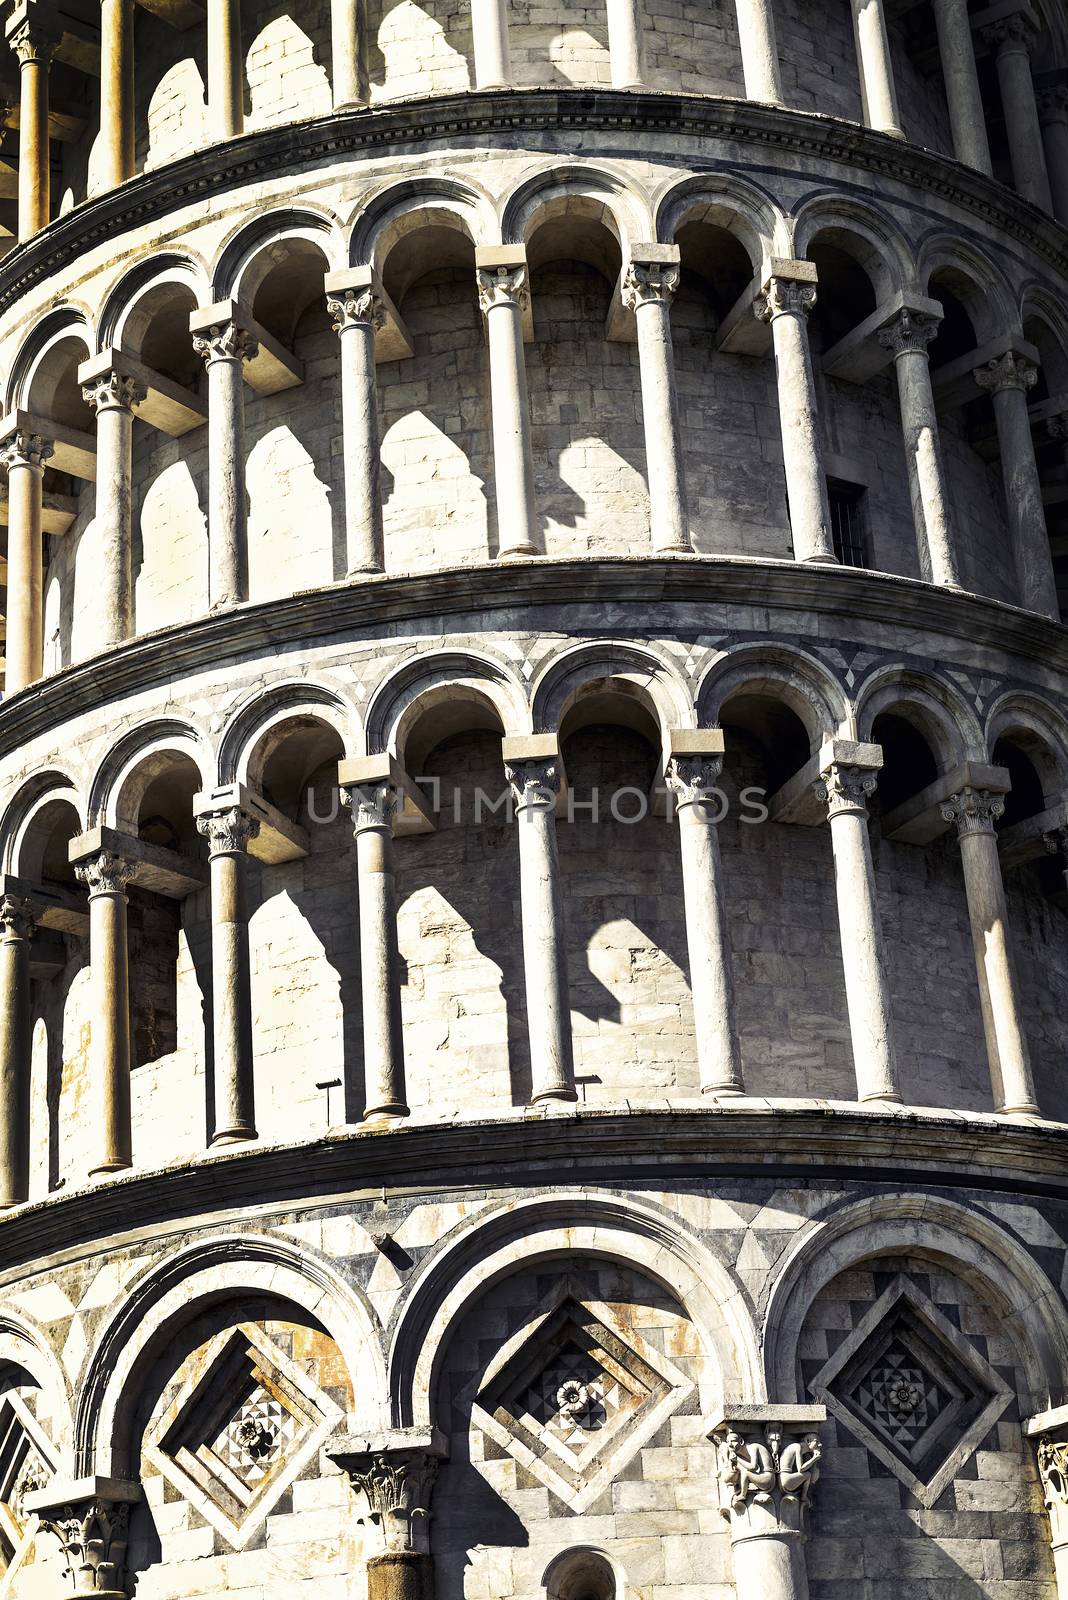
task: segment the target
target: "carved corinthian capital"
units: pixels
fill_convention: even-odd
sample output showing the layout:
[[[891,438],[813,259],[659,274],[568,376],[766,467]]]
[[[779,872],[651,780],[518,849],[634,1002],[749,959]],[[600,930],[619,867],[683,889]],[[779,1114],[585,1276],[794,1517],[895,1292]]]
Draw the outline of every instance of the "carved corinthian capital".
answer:
[[[772,1535],[804,1535],[806,1515],[820,1474],[821,1450],[818,1431],[823,1412],[822,1406],[790,1407],[753,1407],[749,1410],[763,1414],[744,1421],[727,1416],[713,1428],[711,1436],[717,1447],[717,1473],[722,1517],[729,1522],[733,1540]]]
[[[8,37],[8,42],[21,67],[32,65],[47,66],[51,61],[59,40],[35,21],[27,19],[17,26]]]
[[[0,900],[0,939],[6,941],[27,940],[33,937],[35,929],[35,922],[30,899],[11,895],[1,895]]]
[[[369,327],[376,331],[384,325],[386,316],[382,300],[372,287],[327,294],[327,307],[332,319],[334,331],[339,334],[356,327]]]
[[[126,1557],[131,1505],[141,1498],[140,1485],[115,1479],[91,1478],[65,1485],[53,1484],[25,1496],[25,1510],[36,1513],[44,1527],[59,1540],[66,1563],[67,1593],[81,1600],[127,1600]]]
[[[679,285],[681,274],[679,265],[671,263],[645,262],[631,261],[627,267],[621,287],[622,304],[629,310],[635,310],[638,306],[650,303],[670,303]]]
[[[921,353],[926,354],[929,345],[938,334],[941,319],[906,307],[887,325],[879,330],[878,338],[883,347],[891,351],[895,358],[904,354]]]
[[[505,777],[511,788],[513,803],[517,810],[534,810],[553,811],[561,786],[561,768],[558,760],[554,758],[535,758],[505,762]]]
[[[39,470],[43,467],[44,462],[54,455],[55,447],[53,442],[42,436],[19,430],[11,435],[0,450],[0,467],[9,471],[13,468],[27,467]]]
[[[1006,390],[1017,389],[1025,392],[1033,387],[1037,381],[1037,367],[1023,356],[1012,351],[1008,351],[1000,357],[987,362],[976,369],[974,375],[977,385],[983,390],[993,395]]]
[[[817,287],[813,282],[783,277],[772,277],[754,301],[754,313],[759,321],[769,322],[779,315],[807,316],[814,309],[817,299]]]
[[[816,797],[827,805],[829,818],[846,813],[867,815],[867,800],[877,787],[878,775],[870,769],[835,763],[825,771],[815,786]]]
[[[689,805],[715,802],[720,797],[716,786],[723,768],[723,757],[714,755],[680,755],[672,756],[665,769],[665,785],[673,796],[677,808]]]
[[[109,894],[123,894],[135,871],[133,864],[109,851],[101,851],[98,855],[75,865],[75,872],[78,880],[87,886],[90,898],[96,895]]]
[[[232,319],[212,326],[193,335],[193,345],[195,352],[203,358],[207,366],[218,361],[231,361],[244,362],[255,358],[259,351],[259,345],[253,334]]]
[[[343,1441],[329,1453],[348,1475],[352,1486],[367,1504],[364,1518],[378,1528],[385,1553],[428,1552],[429,1543],[430,1504],[440,1462],[447,1456],[447,1443],[437,1429],[402,1429],[372,1439]]]
[[[400,804],[400,792],[391,780],[375,784],[341,788],[342,795],[352,814],[354,837],[370,829],[392,830],[393,822]]]
[[[482,311],[486,313],[498,306],[512,304],[524,308],[528,300],[527,269],[522,263],[508,266],[502,265],[478,269],[476,274],[479,299]]]
[[[986,25],[979,29],[980,37],[990,50],[997,54],[1014,50],[1021,50],[1029,54],[1038,31],[1034,22],[1025,11],[1020,10]]]
[[[956,824],[960,836],[994,833],[994,822],[1004,814],[1005,804],[1004,795],[965,786],[960,792],[951,796],[941,807],[941,815],[944,821]]]
[[[83,386],[82,393],[85,403],[98,413],[109,410],[122,410],[130,412],[146,398],[147,391],[143,383],[134,377],[114,371],[103,374]]]
[[[197,831],[209,841],[209,854],[213,856],[246,852],[249,844],[260,833],[260,821],[236,805],[222,811],[198,816],[196,820]]]

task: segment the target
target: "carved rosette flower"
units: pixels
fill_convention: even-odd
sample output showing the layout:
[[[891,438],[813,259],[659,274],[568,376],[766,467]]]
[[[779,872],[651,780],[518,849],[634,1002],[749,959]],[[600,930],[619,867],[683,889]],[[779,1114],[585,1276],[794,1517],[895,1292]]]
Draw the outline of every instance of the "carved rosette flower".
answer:
[[[937,335],[940,327],[940,319],[934,316],[904,308],[888,325],[879,330],[878,338],[883,347],[891,351],[895,358],[907,354],[921,353],[926,354],[929,345]]]
[[[482,268],[477,271],[477,283],[480,305],[484,314],[495,308],[504,305],[518,305],[522,310],[526,305],[529,297],[526,266],[517,264],[512,266],[503,265],[492,268]]]
[[[940,807],[942,820],[956,824],[960,836],[984,834],[993,834],[995,821],[1003,815],[1005,807],[1004,796],[987,791],[977,790],[967,786],[952,796]]]
[[[222,811],[198,817],[196,823],[198,832],[209,840],[209,856],[245,853],[251,841],[257,837],[260,831],[260,821],[237,806]]]
[[[1037,367],[1023,356],[1009,350],[1000,357],[982,364],[974,373],[976,383],[982,390],[993,395],[1007,390],[1016,389],[1025,392],[1034,387],[1038,376]]]
[[[379,784],[342,789],[342,794],[352,813],[354,836],[358,837],[362,832],[373,829],[392,831],[393,822],[400,804],[400,796],[397,787],[392,782],[384,782]]]
[[[0,467],[9,472],[12,468],[23,467],[41,470],[45,462],[54,455],[55,447],[52,441],[42,436],[24,431],[17,431],[11,435],[0,449]]]
[[[429,1543],[430,1504],[439,1466],[439,1458],[427,1452],[414,1451],[376,1454],[348,1467],[352,1488],[362,1494],[367,1502],[369,1520],[380,1529],[387,1551],[426,1551]]]
[[[35,921],[32,911],[32,904],[29,899],[10,895],[2,895],[0,899],[0,939],[6,941],[27,940],[33,937],[35,929]]]
[[[369,327],[376,332],[384,325],[386,318],[385,310],[380,296],[371,288],[347,290],[327,296],[327,307],[332,319],[334,331],[339,335],[348,330],[359,327]]]
[[[83,386],[82,393],[85,403],[98,413],[110,410],[131,411],[147,397],[147,389],[141,381],[131,376],[113,371],[102,375],[91,383]]]
[[[652,263],[630,262],[626,270],[621,287],[622,304],[629,310],[635,310],[638,306],[651,303],[670,303],[679,285],[681,273],[678,265],[667,263]]]
[[[827,806],[829,819],[841,814],[867,814],[867,800],[877,787],[877,775],[868,768],[847,766],[836,763],[823,773],[821,779],[815,786],[816,797]]]
[[[770,1422],[761,1427],[738,1427],[725,1425],[715,1434],[721,1515],[730,1523],[733,1538],[765,1534],[804,1534],[805,1516],[820,1474],[821,1448],[817,1432],[810,1428],[786,1432],[779,1423]]]
[[[235,320],[215,325],[193,336],[193,346],[196,353],[202,357],[207,365],[220,361],[230,361],[245,362],[255,358],[259,352],[259,344],[253,335]]]
[[[1068,1542],[1068,1440],[1045,1435],[1038,1440],[1037,1459],[1045,1506],[1049,1517],[1051,1542],[1055,1547]]]
[[[73,1506],[67,1505],[42,1517],[43,1524],[60,1542],[66,1561],[66,1574],[72,1585],[70,1592],[78,1599],[91,1596],[98,1600],[126,1600],[125,1570],[130,1508],[127,1503],[95,1498]]]
[[[530,759],[505,764],[505,777],[511,788],[513,802],[517,811],[553,811],[561,786],[561,774],[558,762],[554,759]]]
[[[676,809],[689,805],[714,802],[717,798],[717,782],[722,771],[723,756],[695,755],[680,755],[670,758],[665,771],[665,785],[674,798]]]
[[[781,315],[808,316],[815,306],[817,299],[817,289],[815,284],[805,280],[775,277],[770,280],[766,289],[755,298],[753,310],[758,320],[768,322]]]
[[[123,894],[135,871],[133,864],[109,851],[101,851],[98,855],[76,865],[75,870],[78,880],[87,886],[90,897],[103,894]]]

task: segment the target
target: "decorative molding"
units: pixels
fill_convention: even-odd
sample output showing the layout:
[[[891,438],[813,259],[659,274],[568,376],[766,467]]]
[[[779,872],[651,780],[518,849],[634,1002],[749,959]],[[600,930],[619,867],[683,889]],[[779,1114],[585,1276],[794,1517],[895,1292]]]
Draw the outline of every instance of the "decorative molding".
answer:
[[[260,830],[260,819],[254,817],[236,805],[221,812],[201,815],[196,818],[197,831],[209,841],[209,856],[245,853],[251,841],[259,836]]]
[[[232,318],[229,322],[212,325],[208,331],[195,334],[192,338],[193,350],[204,359],[206,365],[222,361],[235,361],[244,362],[254,359],[259,351],[259,344],[255,337]]]
[[[904,307],[891,322],[878,331],[878,340],[881,345],[892,352],[895,358],[904,354],[921,353],[926,355],[930,344],[938,334],[941,324],[940,318]]]
[[[135,874],[136,865],[108,851],[102,851],[97,856],[75,865],[75,872],[79,881],[87,886],[90,899],[97,895],[108,894],[122,894],[125,898],[125,889]]]
[[[42,436],[22,431],[17,431],[11,435],[0,449],[0,468],[9,472],[14,467],[27,467],[41,471],[45,462],[55,454],[55,446],[52,441]]]
[[[681,269],[677,264],[665,263],[637,262],[631,261],[626,267],[621,286],[621,297],[623,305],[629,310],[634,310],[640,305],[650,303],[671,303],[681,279]]]
[[[677,809],[688,805],[715,802],[717,798],[717,783],[723,769],[723,757],[708,755],[673,755],[667,763],[664,775],[665,785],[674,797],[674,803]]]
[[[363,832],[373,829],[388,830],[391,834],[397,813],[402,803],[402,798],[398,788],[391,780],[370,786],[360,787],[343,786],[341,792],[352,813],[354,838]]]
[[[347,1474],[354,1492],[365,1500],[366,1518],[378,1530],[381,1554],[428,1554],[429,1548],[430,1507],[440,1462],[448,1456],[447,1440],[436,1428],[428,1431],[416,1429],[396,1429],[386,1434],[360,1439],[338,1440],[327,1453]]]
[[[525,759],[505,763],[505,777],[511,789],[513,803],[517,811],[528,810],[554,811],[557,797],[561,790],[562,778],[559,757]]]
[[[979,388],[993,395],[1008,390],[1016,389],[1025,392],[1035,386],[1038,376],[1038,368],[1024,357],[1010,350],[1000,357],[986,363],[975,370],[974,377]]]
[[[17,25],[8,36],[8,43],[19,62],[20,68],[32,64],[49,67],[59,40],[55,33],[42,26],[40,22],[28,18]]]
[[[725,1419],[712,1433],[717,1447],[717,1470],[721,1514],[731,1526],[732,1540],[773,1535],[803,1535],[815,1485],[819,1481],[822,1452],[817,1426],[808,1421],[788,1423],[774,1417],[756,1426]]]
[[[325,302],[332,319],[333,330],[339,335],[352,328],[369,327],[376,332],[386,324],[386,313],[381,297],[373,288],[351,289],[338,293],[329,293]]]
[[[32,899],[6,894],[0,897],[0,939],[7,941],[24,941],[33,938],[36,924],[33,914]]]
[[[817,286],[810,282],[792,278],[772,277],[765,290],[756,296],[753,303],[754,314],[759,321],[769,322],[779,315],[807,316],[815,307],[817,300]]]
[[[956,824],[960,836],[984,834],[993,835],[995,821],[1003,815],[1005,808],[1004,795],[967,786],[958,793],[951,796],[940,808],[942,819],[947,822]]]
[[[100,376],[81,388],[84,402],[96,412],[111,410],[122,410],[130,412],[147,398],[147,389],[145,384],[133,376],[111,371]]]
[[[522,309],[528,304],[529,296],[527,267],[521,264],[507,266],[501,265],[490,268],[477,269],[476,279],[480,305],[484,314],[501,305],[514,305]]]
[[[815,786],[815,792],[818,799],[827,805],[829,819],[844,814],[854,814],[867,815],[867,801],[877,788],[878,774],[865,767],[852,767],[836,762],[825,771]]]

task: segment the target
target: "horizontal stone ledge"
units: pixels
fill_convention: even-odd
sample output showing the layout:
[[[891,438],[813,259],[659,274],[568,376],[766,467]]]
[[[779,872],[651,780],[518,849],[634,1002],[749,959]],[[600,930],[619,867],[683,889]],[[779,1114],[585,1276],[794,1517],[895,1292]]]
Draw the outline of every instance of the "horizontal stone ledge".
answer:
[[[539,609],[551,604],[557,611],[554,629],[588,632],[581,620],[569,621],[584,606],[611,603],[620,614],[629,607],[637,625],[645,632],[656,606],[712,607],[727,628],[724,610],[732,605],[791,613],[788,632],[796,634],[796,613],[841,619],[843,636],[854,638],[857,627],[888,626],[900,631],[900,650],[907,655],[911,641],[930,634],[981,644],[987,655],[999,651],[1031,661],[1044,672],[1068,672],[1068,629],[1037,614],[986,597],[943,589],[898,575],[741,556],[648,556],[541,557],[428,572],[366,576],[275,600],[245,604],[144,635],[41,680],[0,703],[0,758],[77,718],[157,685],[169,694],[185,674],[210,672],[227,664],[290,653],[300,643],[373,639],[399,624],[432,618],[447,633],[447,619],[457,619],[454,630],[486,632],[499,612],[503,631],[515,631],[517,614],[533,613],[532,628],[543,630]]]
[[[858,170],[914,186],[921,194],[950,200],[1012,238],[1028,244],[1058,272],[1068,273],[1068,252],[1064,228],[1009,188],[958,162],[855,123],[820,113],[788,110],[739,99],[663,92],[554,87],[466,92],[328,113],[301,123],[248,133],[169,162],[83,203],[10,252],[0,265],[0,313],[98,244],[112,243],[127,229],[144,230],[147,223],[187,204],[307,168],[348,155],[366,157],[402,146],[410,152],[442,143],[453,149],[465,138],[487,143],[497,135],[544,133],[557,144],[562,130],[625,132],[638,151],[643,134],[667,136],[677,157],[680,138],[718,138],[784,154],[787,163],[808,157],[847,165],[852,183]]]
[[[779,1181],[833,1177],[836,1182],[973,1191],[1068,1199],[1068,1124],[999,1118],[995,1115],[835,1102],[763,1100],[753,1097],[709,1105],[571,1108],[563,1115],[521,1108],[511,1115],[474,1121],[428,1121],[371,1128],[345,1126],[314,1141],[212,1152],[159,1169],[98,1181],[9,1211],[0,1218],[0,1246],[9,1275],[23,1266],[45,1271],[89,1245],[102,1250],[147,1228],[155,1234],[221,1227],[272,1195],[278,1213],[382,1198],[383,1191],[400,1191],[429,1193],[495,1187],[542,1192],[550,1184],[597,1193],[654,1179],[660,1191],[686,1181],[757,1177]]]

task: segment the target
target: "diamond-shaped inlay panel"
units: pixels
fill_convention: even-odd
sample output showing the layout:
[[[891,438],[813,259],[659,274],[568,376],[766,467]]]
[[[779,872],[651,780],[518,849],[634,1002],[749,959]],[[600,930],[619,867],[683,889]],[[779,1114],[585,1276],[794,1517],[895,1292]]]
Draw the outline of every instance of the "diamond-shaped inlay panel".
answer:
[[[1010,1391],[999,1376],[926,1295],[902,1275],[895,1280],[812,1381],[812,1391],[847,1428],[929,1507],[960,1469],[1010,1402]]]
[[[145,1451],[154,1466],[237,1548],[243,1547],[343,1416],[342,1409],[255,1324],[242,1324],[213,1339],[200,1366],[152,1430]]]
[[[0,1593],[8,1592],[17,1572],[29,1556],[37,1526],[37,1517],[25,1511],[25,1498],[33,1492],[46,1487],[55,1470],[56,1453],[24,1400],[13,1390],[0,1397],[0,1570],[4,1575]]]
[[[561,1284],[499,1352],[473,1398],[472,1421],[576,1511],[584,1510],[657,1428],[693,1392],[692,1382],[661,1353],[653,1350],[634,1328],[624,1328],[605,1304],[583,1302],[571,1280]]]

